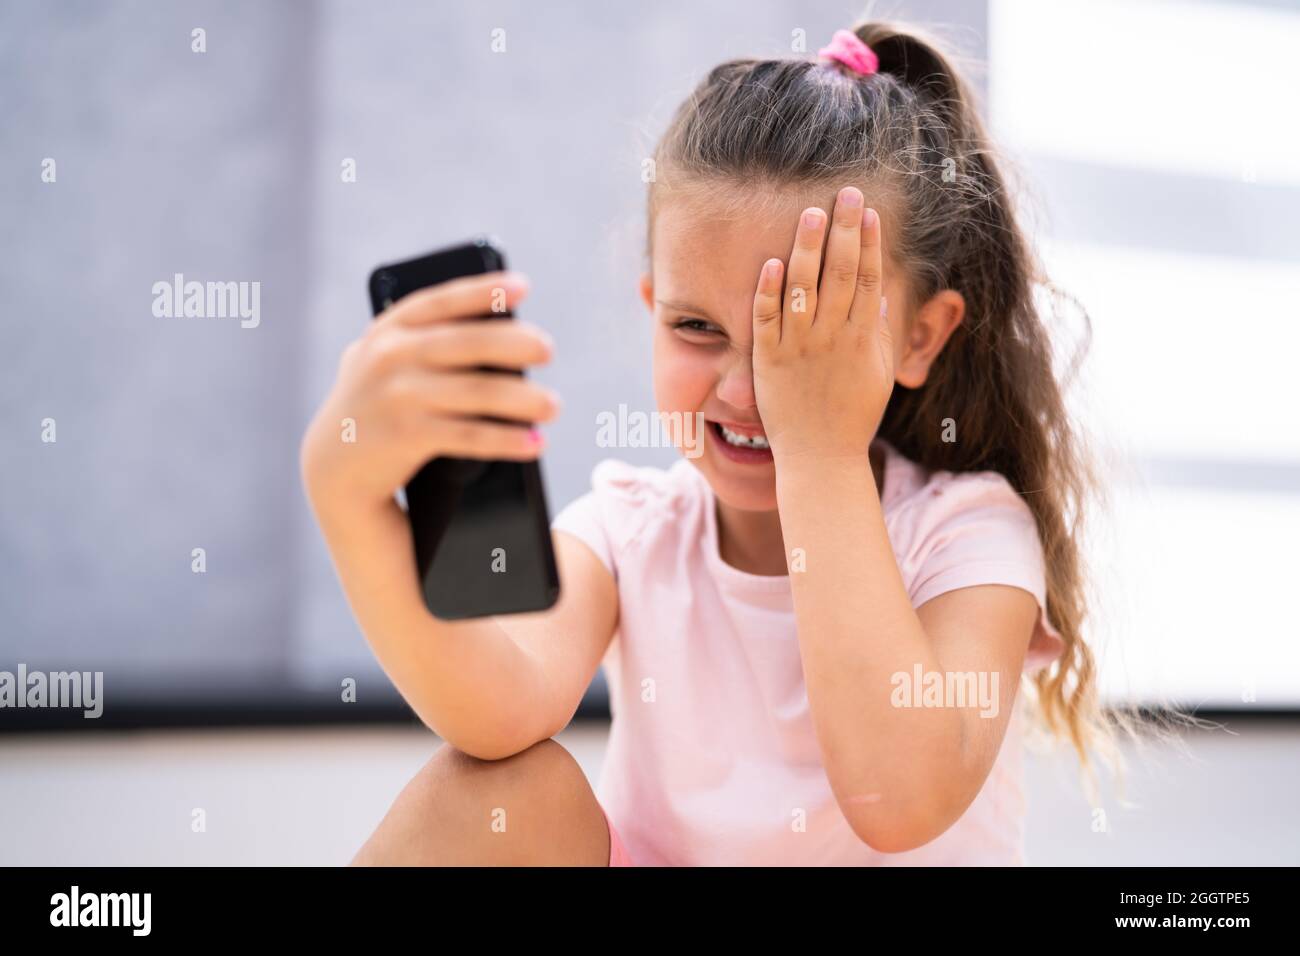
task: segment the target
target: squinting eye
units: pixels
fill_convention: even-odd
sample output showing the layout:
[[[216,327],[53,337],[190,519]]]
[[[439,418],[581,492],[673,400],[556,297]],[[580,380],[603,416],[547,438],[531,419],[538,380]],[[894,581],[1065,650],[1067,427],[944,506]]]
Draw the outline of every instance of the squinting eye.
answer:
[[[695,326],[707,326],[710,324],[703,320],[695,319],[684,319],[674,324],[674,329],[684,329],[704,333],[715,331],[710,328],[698,328]]]

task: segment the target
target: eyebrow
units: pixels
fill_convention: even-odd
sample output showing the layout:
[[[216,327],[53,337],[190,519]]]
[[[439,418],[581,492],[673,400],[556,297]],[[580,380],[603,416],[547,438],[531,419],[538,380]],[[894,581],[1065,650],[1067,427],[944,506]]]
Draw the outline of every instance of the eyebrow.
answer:
[[[654,301],[670,309],[683,312],[694,313],[716,322],[707,310],[699,308],[691,304],[658,298]]]

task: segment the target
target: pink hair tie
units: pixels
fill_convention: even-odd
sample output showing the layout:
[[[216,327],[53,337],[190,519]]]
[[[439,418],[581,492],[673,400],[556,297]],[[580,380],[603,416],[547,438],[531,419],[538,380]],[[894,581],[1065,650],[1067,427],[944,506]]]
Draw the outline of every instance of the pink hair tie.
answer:
[[[841,29],[836,31],[830,43],[818,51],[819,56],[839,62],[861,75],[870,75],[877,72],[879,64],[878,57],[864,41],[851,31]]]

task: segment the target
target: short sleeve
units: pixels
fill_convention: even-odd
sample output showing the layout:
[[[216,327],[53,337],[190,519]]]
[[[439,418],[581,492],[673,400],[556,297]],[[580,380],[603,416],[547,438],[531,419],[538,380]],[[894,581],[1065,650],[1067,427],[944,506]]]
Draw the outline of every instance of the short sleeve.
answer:
[[[565,531],[587,544],[618,581],[620,564],[627,568],[644,557],[646,536],[679,520],[684,506],[697,486],[698,474],[686,459],[680,459],[668,470],[647,466],[638,466],[613,458],[606,458],[596,463],[591,473],[591,489],[561,510],[551,522],[552,530]]]
[[[600,461],[592,469],[590,478],[591,488],[566,506],[552,519],[551,528],[569,533],[585,543],[617,580],[618,555],[631,533],[640,504],[645,498],[644,471],[617,459],[609,458]]]
[[[924,490],[911,521],[915,535],[914,571],[909,589],[914,608],[945,592],[975,585],[1000,584],[1018,587],[1034,595],[1039,607],[1039,616],[1023,667],[1026,673],[1046,667],[1064,651],[1064,640],[1046,616],[1046,567],[1033,512],[1005,478],[996,472],[946,475]]]
[[[567,532],[585,543],[596,555],[612,575],[616,575],[613,552],[603,518],[601,502],[595,490],[583,494],[563,508],[551,522],[551,529]]]

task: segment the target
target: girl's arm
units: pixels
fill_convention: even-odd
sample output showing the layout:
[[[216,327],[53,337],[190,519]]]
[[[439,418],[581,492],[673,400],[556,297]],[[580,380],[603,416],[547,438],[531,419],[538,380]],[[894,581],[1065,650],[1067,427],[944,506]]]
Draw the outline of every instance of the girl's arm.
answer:
[[[586,545],[560,531],[552,534],[563,589],[555,607],[541,612],[459,621],[442,621],[428,612],[421,598],[408,519],[394,501],[364,513],[316,502],[319,521],[349,604],[380,665],[421,720],[448,743],[482,760],[507,757],[559,732],[569,723],[598,667],[616,627],[618,604],[613,577]]]
[[[913,610],[889,541],[868,454],[896,380],[916,389],[924,384],[928,368],[962,313],[960,295],[946,289],[935,319],[924,324],[887,316],[883,292],[882,220],[856,187],[845,187],[837,197],[832,221],[817,207],[806,209],[797,228],[786,277],[779,258],[765,264],[753,305],[755,396],[775,461],[779,513],[786,550],[803,549],[805,569],[791,574],[800,649],[811,711],[831,787],[854,832],[875,849],[894,853],[916,847],[938,836],[958,818],[978,793],[1001,746],[1038,607],[1030,593],[1002,586],[960,588]],[[919,666],[921,673],[985,672],[987,685],[998,675],[997,714],[983,717],[981,708],[894,707],[894,675],[913,676]]]
[[[510,317],[478,322],[475,317],[515,307],[527,290],[523,276],[500,272],[455,279],[404,297],[378,317],[343,353],[336,381],[304,436],[300,454],[304,484],[350,605],[381,666],[421,719],[449,743],[471,755],[491,760],[516,753],[562,729],[575,710],[613,634],[618,602],[611,574],[582,542],[553,534],[563,591],[555,607],[543,612],[450,622],[435,618],[423,605],[408,521],[392,496],[426,461],[439,456],[530,461],[541,452],[526,423],[550,420],[558,411],[558,397],[524,377],[479,370],[479,365],[518,370],[550,359],[551,346],[542,330]],[[509,423],[484,421],[480,416],[503,418]]]
[[[1011,715],[1023,663],[1038,611],[1036,597],[1018,588],[996,585],[951,590],[913,610],[892,550],[870,464],[864,457],[861,463],[843,462],[830,467],[800,468],[797,463],[777,464],[779,509],[786,549],[803,548],[807,570],[791,574],[800,648],[810,706],[832,789],[847,820],[863,841],[882,852],[900,852],[923,845],[947,830],[974,800],[993,766]],[[896,674],[910,685],[919,666],[921,674],[982,674],[996,690],[996,708],[960,707],[895,706]]]

